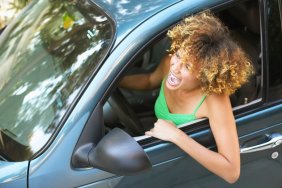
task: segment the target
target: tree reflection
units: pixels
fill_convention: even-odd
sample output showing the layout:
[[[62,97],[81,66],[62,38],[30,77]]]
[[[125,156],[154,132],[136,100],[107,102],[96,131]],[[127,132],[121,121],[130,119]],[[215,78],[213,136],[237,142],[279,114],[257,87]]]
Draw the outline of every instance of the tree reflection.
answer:
[[[115,12],[115,19],[119,21],[120,22],[124,22],[128,23],[129,22],[134,22],[138,17],[142,17],[145,15],[149,15],[146,13],[154,11],[159,9],[157,8],[163,6],[164,3],[168,4],[176,2],[174,0],[166,1],[158,0],[152,1],[148,1],[128,0],[102,0],[103,4],[105,4],[105,7],[108,7],[113,12]]]
[[[10,30],[9,35],[1,42],[0,50],[0,129],[8,130],[2,134],[8,134],[6,142],[2,147],[0,143],[0,149],[12,156],[14,160],[23,160],[39,150],[48,140],[80,90],[90,76],[93,71],[104,56],[108,49],[113,36],[112,29],[108,18],[96,9],[93,5],[89,5],[86,0],[83,0],[78,3],[74,1],[64,1],[54,0],[49,2],[45,0],[39,1],[18,20]],[[20,158],[13,153],[16,148],[27,154]],[[6,72],[5,76],[1,72]],[[7,141],[9,137],[11,141]]]
[[[3,30],[5,26],[9,24],[9,23],[24,7],[26,7],[31,0],[0,0],[0,31],[2,28]]]

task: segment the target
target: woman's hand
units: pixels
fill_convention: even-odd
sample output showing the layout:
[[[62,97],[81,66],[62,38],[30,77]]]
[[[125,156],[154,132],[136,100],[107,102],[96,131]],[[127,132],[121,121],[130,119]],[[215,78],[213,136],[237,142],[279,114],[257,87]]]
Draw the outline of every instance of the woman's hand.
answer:
[[[167,141],[173,142],[174,143],[178,136],[179,135],[183,132],[174,125],[171,121],[167,121],[162,119],[158,119],[154,124],[154,128],[153,128],[149,131],[145,132],[146,135],[155,137],[162,140]]]

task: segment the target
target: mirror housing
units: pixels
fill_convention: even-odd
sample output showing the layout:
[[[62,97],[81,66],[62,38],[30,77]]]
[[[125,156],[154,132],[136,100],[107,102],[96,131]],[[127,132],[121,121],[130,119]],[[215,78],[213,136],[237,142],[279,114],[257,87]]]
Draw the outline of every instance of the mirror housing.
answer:
[[[147,155],[142,148],[132,137],[122,130],[116,127],[101,139],[97,146],[93,144],[89,143],[82,146],[77,149],[74,154],[72,162],[74,167],[95,167],[106,171],[112,173],[120,175],[133,175],[151,168],[151,164],[149,159]]]
[[[151,168],[151,164],[149,159],[147,155],[141,146],[132,137],[122,130],[118,128],[113,129],[109,133],[105,135],[102,127],[103,123],[103,114],[102,105],[99,103],[93,112],[90,118],[84,128],[76,146],[73,154],[71,163],[74,168],[86,168],[93,167],[101,169],[115,174],[122,175],[133,175]]]
[[[96,167],[115,174],[124,175],[131,175],[147,170],[151,168],[151,164],[149,159],[147,155],[142,148],[132,137],[122,130],[118,128],[116,128],[111,131],[99,142],[97,146],[90,151],[89,156],[89,162],[91,166]]]

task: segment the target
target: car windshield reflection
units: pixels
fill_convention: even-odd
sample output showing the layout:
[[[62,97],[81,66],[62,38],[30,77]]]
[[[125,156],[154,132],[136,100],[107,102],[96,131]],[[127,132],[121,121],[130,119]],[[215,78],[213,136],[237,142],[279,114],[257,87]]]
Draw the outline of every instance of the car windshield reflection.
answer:
[[[73,1],[64,1],[58,0],[52,1],[44,0],[35,2],[5,30],[0,39],[0,128],[1,132],[0,137],[0,150],[7,159],[18,161],[27,159],[40,150],[46,143],[54,132],[65,113],[79,92],[82,87],[89,78],[99,63],[102,61],[109,49],[113,38],[113,28],[112,23],[107,16],[103,13],[94,5],[85,0],[77,2]]]

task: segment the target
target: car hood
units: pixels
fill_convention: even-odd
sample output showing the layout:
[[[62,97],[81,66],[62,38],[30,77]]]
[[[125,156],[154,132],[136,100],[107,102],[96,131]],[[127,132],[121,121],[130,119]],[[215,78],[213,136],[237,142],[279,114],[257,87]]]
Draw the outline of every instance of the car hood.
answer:
[[[16,181],[26,181],[28,169],[28,161],[18,162],[14,162],[0,161],[0,188],[2,183],[3,184],[6,185]]]

